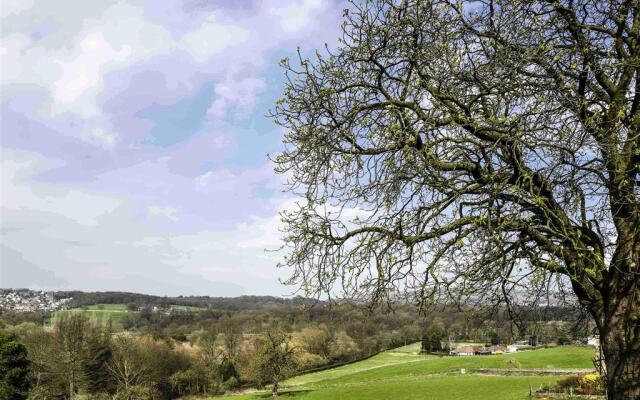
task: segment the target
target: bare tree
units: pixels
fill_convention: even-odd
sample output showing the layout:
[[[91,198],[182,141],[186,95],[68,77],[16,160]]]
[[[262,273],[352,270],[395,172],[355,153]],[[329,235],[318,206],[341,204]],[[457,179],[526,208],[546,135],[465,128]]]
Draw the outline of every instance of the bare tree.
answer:
[[[141,356],[140,351],[133,337],[121,335],[113,339],[113,355],[111,360],[107,367],[117,384],[119,389],[128,390],[133,387],[140,386],[148,383],[150,370]]]
[[[640,394],[640,3],[636,0],[480,0],[374,0],[352,5],[345,12],[342,38],[337,48],[294,63],[282,60],[288,79],[283,99],[278,101],[272,115],[286,130],[284,152],[276,157],[276,170],[289,178],[289,190],[300,197],[299,207],[283,214],[285,241],[288,251],[284,263],[294,271],[288,283],[299,285],[309,295],[330,294],[381,302],[403,294],[423,306],[445,295],[458,301],[524,303],[532,297],[540,304],[557,301],[564,293],[574,295],[596,321],[607,365],[607,387],[610,399],[636,399]]]
[[[252,367],[254,378],[258,384],[262,385],[266,383],[271,383],[272,387],[272,398],[278,398],[280,382],[290,376],[297,366],[297,360],[295,352],[295,348],[291,346],[289,336],[283,332],[277,331],[269,331],[265,335],[258,348],[254,358]]]
[[[230,360],[234,360],[237,355],[240,346],[242,341],[242,327],[238,324],[228,319],[227,319],[223,325],[222,332],[224,340],[224,344],[226,351],[226,355]]]

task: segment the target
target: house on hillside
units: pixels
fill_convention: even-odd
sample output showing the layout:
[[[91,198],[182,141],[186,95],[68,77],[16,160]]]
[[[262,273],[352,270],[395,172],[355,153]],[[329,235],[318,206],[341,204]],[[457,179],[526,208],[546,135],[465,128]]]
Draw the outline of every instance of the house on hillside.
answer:
[[[483,355],[488,355],[501,354],[516,351],[514,350],[510,351],[506,346],[497,345],[488,347],[484,346],[464,346],[456,348],[449,353],[450,355],[455,356],[460,356]]]
[[[450,351],[450,355],[455,356],[472,356],[476,354],[476,349],[472,346],[462,346]]]
[[[508,351],[506,346],[496,345],[495,346],[491,346],[485,349],[490,353],[488,354],[502,354],[508,352]]]
[[[475,354],[478,355],[491,355],[492,353],[491,349],[483,346],[484,347],[475,347]]]
[[[518,351],[528,350],[532,350],[536,348],[532,346],[527,344],[516,344],[514,345],[513,345],[516,349]]]

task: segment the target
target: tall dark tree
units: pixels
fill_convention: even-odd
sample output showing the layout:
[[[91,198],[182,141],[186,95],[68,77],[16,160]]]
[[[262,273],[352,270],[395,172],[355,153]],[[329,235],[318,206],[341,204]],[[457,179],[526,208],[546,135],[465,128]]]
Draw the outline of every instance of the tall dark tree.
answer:
[[[86,343],[89,329],[91,328],[91,323],[88,317],[81,314],[72,314],[67,317],[58,319],[55,323],[54,329],[52,334],[54,339],[56,359],[52,360],[57,366],[58,373],[64,381],[67,388],[67,396],[72,399],[88,382],[85,366],[91,356],[87,351]]]
[[[84,373],[87,378],[87,383],[86,388],[89,393],[93,394],[101,392],[109,392],[115,389],[116,384],[109,372],[108,367],[112,357],[111,334],[111,330],[100,327],[93,326],[89,328],[86,343],[87,358],[83,366]]]
[[[310,294],[331,293],[379,302],[403,294],[423,305],[446,295],[458,301],[491,302],[525,305],[529,298],[559,301],[543,294],[572,294],[589,311],[599,330],[607,368],[607,387],[610,399],[640,398],[640,21],[640,3],[636,0],[373,0],[351,6],[345,13],[342,38],[337,48],[295,63],[283,60],[289,82],[272,115],[286,130],[285,151],[276,158],[276,170],[288,176],[290,191],[300,194],[300,207],[283,215],[288,253],[284,263],[294,269],[289,283],[298,284]]]
[[[0,398],[18,400],[26,399],[30,385],[28,377],[29,371],[29,362],[25,346],[18,342],[15,337],[4,333],[0,332]]]
[[[430,335],[426,334],[424,335],[423,336],[421,342],[421,351],[425,353],[429,353],[432,351],[431,340]]]
[[[50,346],[45,350],[46,354],[44,358],[45,374],[52,379],[50,387],[54,388],[60,383],[64,383],[67,397],[72,398],[79,393],[86,393],[93,394],[114,389],[115,383],[109,373],[108,364],[112,356],[110,343],[111,333],[110,329],[95,324],[87,317],[78,313],[71,313],[70,315],[56,319],[53,324]]]

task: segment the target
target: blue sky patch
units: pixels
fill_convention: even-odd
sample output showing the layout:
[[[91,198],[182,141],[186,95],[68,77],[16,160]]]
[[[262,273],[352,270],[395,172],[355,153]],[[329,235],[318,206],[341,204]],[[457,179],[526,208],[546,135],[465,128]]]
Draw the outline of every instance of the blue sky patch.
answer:
[[[161,147],[167,147],[187,140],[199,132],[205,123],[207,116],[207,112],[211,105],[214,99],[213,85],[209,84],[204,86],[194,97],[186,98],[174,104],[168,105],[156,105],[148,108],[139,113],[140,117],[153,121],[155,125],[151,130],[148,137],[143,140],[143,143]]]

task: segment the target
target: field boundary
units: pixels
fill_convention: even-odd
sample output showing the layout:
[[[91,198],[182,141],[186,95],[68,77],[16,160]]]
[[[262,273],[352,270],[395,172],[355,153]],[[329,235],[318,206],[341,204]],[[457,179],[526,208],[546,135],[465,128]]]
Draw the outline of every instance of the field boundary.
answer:
[[[505,376],[526,376],[530,377],[541,376],[561,376],[595,371],[592,369],[512,369],[488,368],[476,368],[472,369],[460,368],[436,372],[411,373],[399,376],[368,379],[361,382],[352,382],[336,384],[318,384],[319,382],[313,383],[312,386],[326,388],[344,386],[357,386],[374,382],[380,382],[413,379],[422,379],[427,377],[448,376],[488,376],[492,377]],[[285,384],[281,387],[290,389],[307,387],[310,384],[288,385]]]
[[[288,379],[303,375],[308,374],[314,373],[336,368],[343,366],[348,365],[367,360],[386,351],[391,351],[389,350],[380,350],[380,351],[364,357],[348,361],[333,364],[329,364],[324,366],[316,367],[302,371],[292,376]]]
[[[397,349],[408,346],[406,344],[386,349],[383,349],[366,356],[357,359],[346,361],[313,368],[302,371],[290,377],[289,379],[299,376],[312,373],[320,372],[331,369],[336,368],[343,366],[348,365],[367,360],[382,353],[387,352],[393,352],[394,349]],[[418,342],[420,340],[413,340],[412,343]]]
[[[556,376],[595,372],[595,369],[543,369],[539,368],[531,369],[512,369],[490,368],[476,368],[472,369],[468,369],[466,373],[476,375],[489,375],[512,376]]]
[[[605,400],[607,396],[603,395],[591,395],[571,394],[552,392],[535,392],[530,395],[535,398],[550,399],[576,399],[574,400],[583,399],[597,399],[597,400],[601,399]]]
[[[382,378],[376,378],[368,379],[356,382],[332,383],[323,384],[320,382],[310,384],[292,385],[282,385],[283,388],[294,390],[301,390],[312,387],[316,388],[355,387],[375,383],[401,381],[414,381],[421,380],[426,378],[431,379],[446,376],[455,376],[462,377],[467,376],[490,377],[497,378],[502,376],[511,377],[537,377],[544,376],[546,375],[524,374],[517,375],[515,374],[510,375],[504,374],[490,374],[462,373],[458,370],[446,370],[448,371],[432,372],[414,373],[395,376]],[[552,375],[550,374],[546,376],[562,376],[560,375]],[[563,375],[567,375],[570,373],[565,373]]]

